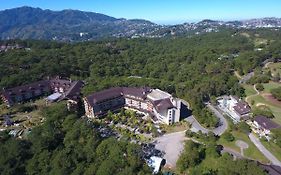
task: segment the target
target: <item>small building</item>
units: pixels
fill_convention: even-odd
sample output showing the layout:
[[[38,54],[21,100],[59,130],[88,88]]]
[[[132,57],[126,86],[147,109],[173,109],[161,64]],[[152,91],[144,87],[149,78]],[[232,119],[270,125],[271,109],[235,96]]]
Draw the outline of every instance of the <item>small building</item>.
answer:
[[[218,98],[219,108],[222,110],[227,113],[234,122],[235,123],[242,121],[240,120],[245,120],[249,119],[249,115],[251,111],[251,109],[247,102],[246,102],[239,98],[235,96],[224,96],[219,99]]]
[[[272,129],[281,128],[281,126],[274,122],[268,118],[264,116],[256,116],[253,121],[252,126],[252,128],[253,132],[258,133],[260,137],[264,137],[263,136],[267,138],[268,139],[270,139],[270,136],[269,136],[271,132],[270,132]]]

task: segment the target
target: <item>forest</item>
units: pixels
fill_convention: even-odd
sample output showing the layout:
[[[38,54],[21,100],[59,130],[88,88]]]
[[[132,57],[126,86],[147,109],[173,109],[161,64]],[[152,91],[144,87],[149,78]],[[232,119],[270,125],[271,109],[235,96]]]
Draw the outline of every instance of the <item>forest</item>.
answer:
[[[93,92],[113,86],[148,86],[161,89],[169,92],[176,96],[184,99],[190,103],[195,116],[205,127],[212,127],[216,126],[218,122],[216,118],[209,114],[203,103],[211,98],[226,94],[231,94],[239,96],[244,96],[244,89],[238,84],[238,80],[233,73],[236,69],[241,76],[261,66],[262,62],[269,58],[277,58],[281,57],[281,50],[280,52],[281,42],[277,40],[281,37],[279,31],[260,30],[250,31],[225,30],[217,33],[214,32],[191,37],[186,36],[170,38],[152,39],[143,38],[137,39],[119,39],[77,43],[61,43],[49,41],[16,40],[12,41],[2,41],[1,44],[8,44],[16,43],[29,49],[12,50],[7,52],[0,53],[0,88],[6,88],[54,76],[69,77],[73,79],[80,79],[84,81],[86,85],[83,90],[83,94],[87,95]],[[253,41],[256,35],[274,41],[258,46],[265,48],[261,51],[254,51],[255,45]],[[246,31],[252,38],[243,35]]]
[[[126,141],[118,141],[113,138],[102,139],[96,130],[97,124],[89,123],[75,114],[67,111],[64,102],[43,110],[42,114],[46,119],[43,125],[38,126],[32,129],[27,139],[23,140],[12,138],[5,132],[0,132],[0,171],[2,175],[19,174],[28,174],[32,175],[39,174],[70,174],[74,175],[83,174],[109,175],[113,174],[124,175],[133,175],[138,174],[140,175],[151,174],[150,170],[141,157],[142,153],[141,149],[139,145],[131,144]]]
[[[17,40],[0,42],[1,44],[18,44],[27,49],[10,50],[6,52],[0,52],[0,88],[7,88],[55,76],[68,77],[74,80],[79,79],[84,81],[83,96],[87,95],[96,91],[115,86],[131,86],[159,88],[189,102],[194,115],[201,124],[207,127],[215,127],[219,121],[204,107],[204,102],[221,95],[230,94],[236,95],[241,97],[245,95],[244,89],[239,85],[238,80],[234,75],[234,70],[242,75],[259,68],[267,58],[281,58],[281,36],[279,31],[272,31],[262,30],[250,31],[225,30],[218,33],[214,32],[190,37],[186,36],[173,38],[151,39],[144,38],[136,39],[119,39],[77,43],[61,43],[49,41]],[[146,166],[141,158],[140,149],[137,145],[130,144],[125,141],[118,142],[113,138],[101,139],[93,127],[78,115],[67,112],[59,103],[56,107],[45,109],[42,114],[46,119],[43,125],[35,127],[26,140],[18,140],[11,138],[5,132],[1,132],[0,159],[0,168],[1,174],[95,174],[99,175],[116,174],[150,174],[150,169]],[[201,146],[187,145],[185,149],[199,150],[200,155],[194,154],[195,158],[191,160],[188,159],[189,154],[184,154],[178,162],[189,163],[183,165],[179,164],[179,169],[184,172],[188,169],[187,165],[199,166],[203,160],[204,154],[212,154],[219,157],[219,162],[228,162],[219,167],[206,169],[192,169],[193,174],[212,171],[221,171],[227,174],[226,169],[231,168],[231,172],[238,173],[231,166],[233,162],[229,157],[217,155],[213,147],[207,148]],[[262,45],[263,50],[257,52],[252,38],[256,35],[274,41]],[[251,162],[237,161],[234,166],[245,167],[247,169],[238,169],[246,175],[253,166]],[[244,36],[241,32],[247,32],[251,37]],[[256,168],[256,173],[263,174],[260,170]]]

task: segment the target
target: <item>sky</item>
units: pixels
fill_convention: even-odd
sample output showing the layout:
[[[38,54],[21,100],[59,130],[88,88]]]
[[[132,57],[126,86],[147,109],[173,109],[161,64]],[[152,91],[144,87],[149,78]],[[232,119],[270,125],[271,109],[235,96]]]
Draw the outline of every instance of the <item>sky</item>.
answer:
[[[68,9],[72,9],[95,12],[101,13],[118,18],[137,19],[145,19],[160,24],[177,24],[185,22],[196,22],[204,19],[223,20],[239,20],[266,17],[281,17],[281,0],[0,0],[5,3],[0,3],[0,8],[1,10],[24,6],[38,7],[44,9],[59,10]]]

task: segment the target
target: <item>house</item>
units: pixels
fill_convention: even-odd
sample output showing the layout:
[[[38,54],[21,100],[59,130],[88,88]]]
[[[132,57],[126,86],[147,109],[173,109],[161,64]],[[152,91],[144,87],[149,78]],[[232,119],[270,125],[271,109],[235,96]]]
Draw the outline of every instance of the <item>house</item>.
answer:
[[[272,129],[281,128],[281,126],[274,122],[268,118],[264,116],[256,116],[253,121],[252,126],[252,128],[253,132],[258,133],[260,137],[264,137],[263,136],[267,138],[268,139],[270,139],[269,134],[270,136],[270,132]]]
[[[235,123],[240,121],[241,120],[247,120],[251,111],[251,109],[247,102],[246,102],[235,96],[225,96],[219,99],[218,98],[219,106],[222,110],[228,114]]]
[[[47,100],[48,101],[67,100],[76,104],[80,97],[80,92],[83,85],[83,81],[75,81],[60,79],[59,77],[49,80],[43,80],[24,85],[19,86],[11,88],[5,89],[1,92],[1,96],[3,100],[7,105],[9,107],[19,103],[23,103],[40,97],[49,95],[51,95],[46,98]]]
[[[114,112],[120,110],[120,108],[127,108],[132,109],[145,114],[151,115],[154,120],[154,122],[158,122],[167,124],[171,124],[179,121],[180,113],[181,101],[174,98],[169,94],[165,92],[158,89],[153,89],[146,87],[142,88],[130,87],[115,87],[113,88],[107,89],[93,94],[83,98],[85,110],[85,114],[90,118],[100,117],[106,115],[108,111]]]

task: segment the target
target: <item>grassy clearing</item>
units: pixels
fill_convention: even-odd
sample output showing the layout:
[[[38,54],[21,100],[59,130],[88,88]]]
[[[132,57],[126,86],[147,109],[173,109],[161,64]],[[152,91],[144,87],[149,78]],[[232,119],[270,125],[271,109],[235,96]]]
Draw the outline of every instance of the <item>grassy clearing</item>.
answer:
[[[248,101],[251,106],[253,110],[258,109],[262,104],[265,105],[270,108],[270,109],[275,117],[273,120],[278,123],[281,124],[281,107],[276,105],[269,101],[265,99],[262,95],[265,93],[270,93],[271,89],[276,88],[281,86],[281,85],[280,83],[272,82],[269,83],[263,84],[264,88],[264,90],[260,95],[252,96],[251,95],[255,94],[255,92],[253,86],[249,85],[243,85],[244,89],[245,87],[245,92],[247,96],[251,96],[248,99]]]
[[[189,129],[189,123],[188,123],[184,121],[181,122],[177,123],[176,123],[172,125],[161,125],[161,127],[166,133],[170,133],[184,131],[188,129]]]
[[[268,64],[268,68],[271,72],[274,77],[278,72],[281,76],[281,63],[280,62],[278,63],[272,63]]]
[[[240,148],[234,143],[238,140],[241,140],[245,142],[249,145],[249,148],[245,149],[244,151],[244,155],[252,159],[258,160],[264,163],[268,163],[269,162],[266,157],[262,154],[250,140],[246,134],[236,131],[232,131],[232,133],[235,138],[235,140],[231,142],[228,142],[222,138],[219,139],[218,144],[220,144],[226,147],[228,147],[238,152],[240,152]]]
[[[281,148],[279,146],[272,142],[268,142],[261,139],[262,144],[276,157],[280,162],[281,160]]]
[[[272,89],[276,88],[281,87],[281,84],[276,82],[271,82],[263,84],[264,88],[264,91],[262,92],[270,93],[271,89]]]
[[[8,108],[3,104],[0,107],[0,115],[8,114],[12,114],[11,117],[11,119],[19,124],[19,126],[13,126],[9,127],[9,129],[13,129],[17,128],[18,129],[29,128],[35,126],[36,126],[42,122],[43,118],[41,114],[42,109],[46,107],[46,104],[44,99],[39,99],[35,101],[23,104],[21,104]],[[35,107],[29,112],[27,112],[21,111],[23,112],[18,111],[21,106],[31,106]]]
[[[253,87],[254,86],[250,85],[244,84],[243,87],[245,90],[245,92],[246,96],[250,96],[256,94],[256,92]]]
[[[267,39],[261,38],[256,38],[255,37],[254,42],[255,47],[259,47],[258,46],[266,44],[268,41]]]

